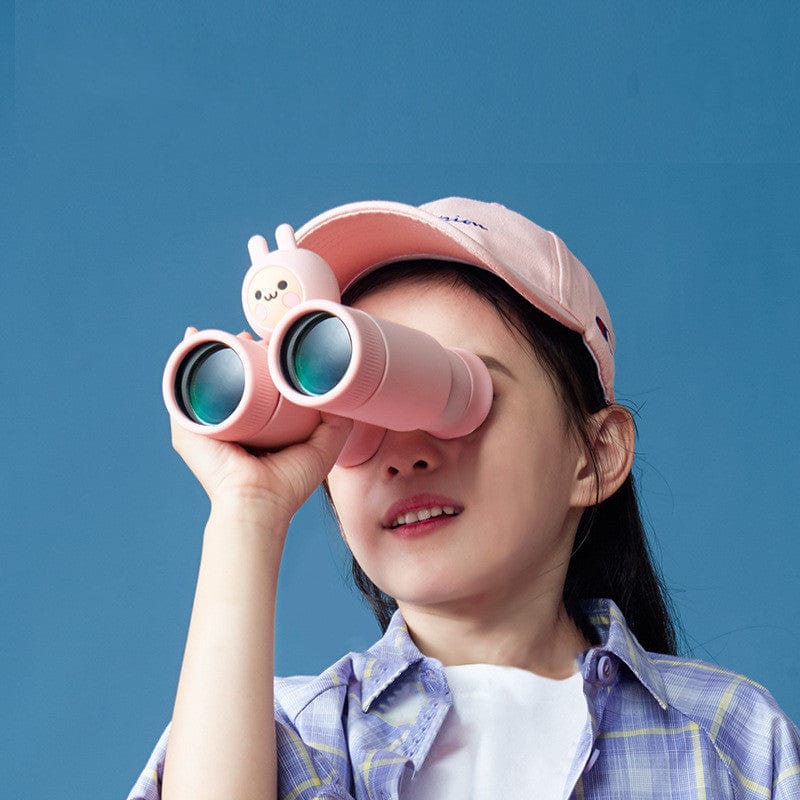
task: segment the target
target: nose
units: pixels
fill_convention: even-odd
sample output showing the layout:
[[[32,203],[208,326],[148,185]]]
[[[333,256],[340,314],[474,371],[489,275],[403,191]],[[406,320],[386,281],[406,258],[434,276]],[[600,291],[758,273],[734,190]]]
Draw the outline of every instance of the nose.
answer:
[[[423,431],[406,432],[387,431],[378,454],[384,476],[389,479],[398,476],[409,477],[438,469],[442,462],[444,442]]]

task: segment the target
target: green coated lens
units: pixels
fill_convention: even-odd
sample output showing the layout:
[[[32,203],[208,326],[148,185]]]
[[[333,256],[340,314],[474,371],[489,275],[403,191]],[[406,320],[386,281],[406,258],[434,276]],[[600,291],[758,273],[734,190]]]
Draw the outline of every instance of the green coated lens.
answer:
[[[222,423],[235,411],[241,400],[244,392],[244,369],[241,361],[235,351],[225,345],[216,342],[202,345],[191,352],[181,366],[176,377],[176,395],[180,402],[185,413],[196,422],[207,425],[214,425]]]
[[[308,395],[322,395],[332,390],[344,377],[352,357],[352,343],[345,324],[339,319],[324,312],[317,312],[302,318],[292,327],[286,337],[282,351],[283,373],[296,390]]]

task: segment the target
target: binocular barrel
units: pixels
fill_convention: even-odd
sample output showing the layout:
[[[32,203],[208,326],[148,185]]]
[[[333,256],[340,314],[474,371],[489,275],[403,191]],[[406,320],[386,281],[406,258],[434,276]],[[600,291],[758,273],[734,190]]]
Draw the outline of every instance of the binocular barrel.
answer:
[[[185,428],[213,438],[273,450],[307,439],[324,411],[351,418],[357,422],[340,463],[352,465],[369,459],[380,445],[383,430],[407,431],[421,429],[441,438],[455,438],[472,432],[484,421],[492,402],[492,384],[487,368],[477,356],[465,350],[445,347],[428,334],[328,300],[313,300],[296,305],[276,326],[267,345],[213,329],[189,335],[172,353],[165,368],[162,387],[165,403],[172,417]]]
[[[492,384],[487,368],[477,356],[467,351],[442,346],[435,338],[419,330],[372,316],[362,311],[325,300],[312,300],[298,305],[279,322],[269,343],[269,369],[279,392],[295,405],[329,412],[395,431],[424,430],[440,438],[455,438],[474,431],[487,416],[492,400]]]

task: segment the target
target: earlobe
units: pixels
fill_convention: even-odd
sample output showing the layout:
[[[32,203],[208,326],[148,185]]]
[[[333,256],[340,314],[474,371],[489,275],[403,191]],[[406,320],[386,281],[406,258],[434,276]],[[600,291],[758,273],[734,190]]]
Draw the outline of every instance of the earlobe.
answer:
[[[615,493],[629,475],[632,466],[634,455],[634,424],[630,412],[622,406],[614,404],[602,409],[593,415],[590,432],[591,450],[583,443],[584,459],[577,477],[576,490],[576,506],[587,507],[600,503]]]

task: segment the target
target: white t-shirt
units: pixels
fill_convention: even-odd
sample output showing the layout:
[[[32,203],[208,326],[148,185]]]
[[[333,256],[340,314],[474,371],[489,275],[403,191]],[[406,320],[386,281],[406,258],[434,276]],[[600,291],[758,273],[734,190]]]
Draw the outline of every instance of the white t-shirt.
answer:
[[[403,797],[413,800],[446,800],[450,798],[501,798],[509,800],[562,798],[566,782],[588,715],[581,673],[576,673],[567,679],[553,680],[519,668],[482,664],[445,667],[453,704],[422,767],[404,786]]]

